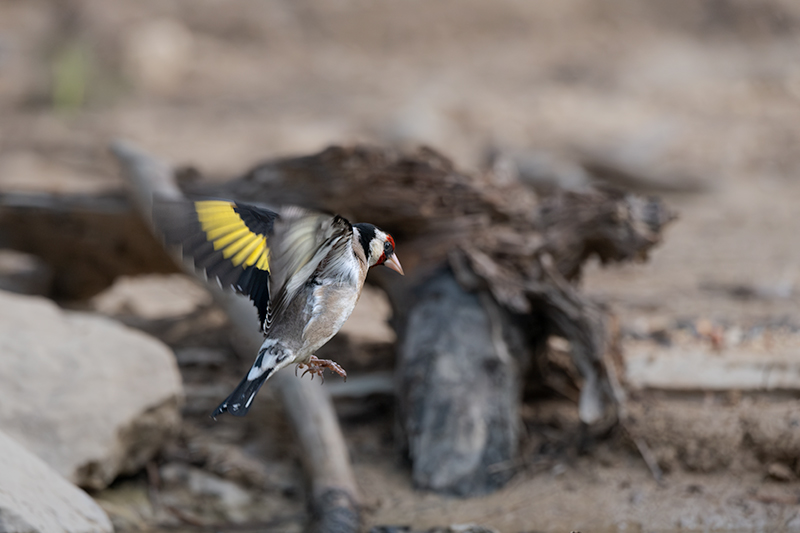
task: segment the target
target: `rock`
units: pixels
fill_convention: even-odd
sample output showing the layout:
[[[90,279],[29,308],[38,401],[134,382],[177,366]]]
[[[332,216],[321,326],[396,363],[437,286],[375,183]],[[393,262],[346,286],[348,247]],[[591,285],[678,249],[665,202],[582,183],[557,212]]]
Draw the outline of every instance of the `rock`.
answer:
[[[193,495],[192,499],[198,504],[198,508],[194,510],[200,515],[210,511],[223,515],[225,519],[238,523],[242,523],[248,520],[248,507],[253,501],[253,496],[235,483],[221,478],[197,468],[181,463],[170,463],[163,466],[160,470],[160,476],[166,486],[175,486],[184,487]]]
[[[643,439],[651,446],[652,451],[660,466],[668,471],[676,470],[682,467],[692,471],[703,472],[713,472],[732,467],[742,456],[742,445],[744,437],[741,421],[741,409],[735,406],[707,405],[692,402],[651,400],[646,402],[630,403],[631,426],[636,436]]]
[[[519,388],[516,364],[504,334],[502,317],[496,323],[477,295],[464,291],[449,273],[442,273],[423,285],[419,292],[423,297],[410,311],[404,344],[401,349],[398,370],[398,416],[406,434],[414,484],[420,488],[461,495],[474,495],[488,492],[503,485],[514,471],[507,466],[515,459],[519,426]]]
[[[157,499],[151,499],[151,490],[147,482],[136,478],[128,478],[92,495],[95,500],[109,516],[115,531],[145,531],[149,529],[148,524],[158,523],[165,527],[170,516],[157,516],[153,503],[155,502],[162,503]],[[164,514],[169,512],[164,510]]]
[[[172,352],[159,341],[107,318],[86,313],[64,312],[49,300],[0,292],[0,427],[68,479],[85,488],[102,489],[119,474],[136,472],[177,432],[183,395],[180,375]]]
[[[93,308],[105,314],[114,315],[132,315],[149,320],[173,318],[189,314],[201,307],[211,303],[211,297],[207,290],[203,288],[186,275],[176,274],[166,275],[153,274],[132,277],[126,276],[119,277],[112,286],[92,299]]]
[[[681,467],[698,472],[710,472],[734,468],[766,470],[773,479],[794,479],[790,468],[800,456],[800,416],[796,400],[778,397],[756,400],[750,397],[734,400],[736,396],[708,393],[700,403],[690,396],[683,398],[644,393],[638,401],[629,403],[630,421],[629,430],[649,444],[655,457],[664,469],[671,470]]]
[[[790,482],[796,479],[793,471],[788,465],[779,462],[775,462],[768,465],[767,470],[767,475],[774,480],[782,482]]]
[[[771,460],[789,463],[796,461],[800,456],[800,411],[795,400],[782,402],[755,402],[751,405],[747,406],[742,415],[742,425],[746,433],[748,441],[759,457],[766,461]]]
[[[6,533],[63,532],[85,532],[90,533],[113,532],[112,524],[105,513],[87,494],[71,484],[41,460],[4,433],[0,432],[0,515],[0,532]]]
[[[53,271],[44,261],[33,255],[9,249],[0,249],[0,289],[22,294],[45,295],[49,292],[53,279]]]

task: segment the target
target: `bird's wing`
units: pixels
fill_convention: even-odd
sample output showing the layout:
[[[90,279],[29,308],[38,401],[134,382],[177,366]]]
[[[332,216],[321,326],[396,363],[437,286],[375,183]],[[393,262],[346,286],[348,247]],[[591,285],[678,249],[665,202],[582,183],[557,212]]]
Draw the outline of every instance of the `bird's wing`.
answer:
[[[231,288],[250,297],[257,309],[262,325],[266,319],[270,300],[271,249],[268,245],[278,214],[265,208],[223,200],[171,201],[154,199],[153,217],[156,227],[163,233],[167,243],[181,246],[184,257],[193,259],[195,266],[206,273],[209,279],[216,279],[223,288]]]
[[[274,305],[271,306],[271,316],[278,316],[312,277],[325,272],[327,264],[331,263],[329,256],[342,254],[342,249],[351,239],[353,234],[352,225],[343,217],[323,214],[295,207],[283,209],[275,229],[274,260],[274,277],[272,286],[275,290]]]
[[[202,200],[190,202],[156,200],[154,204],[154,220],[168,243],[181,245],[184,256],[193,259],[195,266],[205,272],[209,278],[218,280],[223,288],[232,288],[250,297],[258,311],[260,322],[264,331],[268,329],[273,317],[278,316],[314,273],[333,247],[352,234],[352,227],[345,219],[296,208],[286,208],[279,214],[266,208],[225,200]]]

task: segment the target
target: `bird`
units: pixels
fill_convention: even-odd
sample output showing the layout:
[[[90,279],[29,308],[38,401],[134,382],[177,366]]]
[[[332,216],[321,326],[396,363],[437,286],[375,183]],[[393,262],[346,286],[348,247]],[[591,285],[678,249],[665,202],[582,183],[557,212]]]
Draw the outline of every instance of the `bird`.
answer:
[[[337,333],[356,306],[369,269],[381,264],[403,275],[404,271],[396,254],[394,238],[374,225],[367,223],[351,223],[341,215],[332,215],[294,206],[271,209],[264,206],[223,199],[177,200],[154,199],[153,218],[167,245],[180,246],[183,256],[211,280],[215,279],[223,289],[231,289],[250,298],[257,311],[264,340],[249,371],[234,390],[210,415],[214,419],[225,412],[238,417],[247,414],[258,391],[268,378],[291,364],[321,378],[326,368],[346,378],[346,371],[334,361],[317,358],[314,354]]]

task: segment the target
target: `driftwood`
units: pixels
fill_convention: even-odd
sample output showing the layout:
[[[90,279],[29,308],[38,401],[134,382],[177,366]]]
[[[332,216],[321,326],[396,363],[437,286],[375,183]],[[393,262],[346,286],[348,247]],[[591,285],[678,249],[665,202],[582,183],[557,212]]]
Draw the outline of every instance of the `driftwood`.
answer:
[[[344,533],[358,531],[360,524],[359,494],[350,465],[346,447],[330,397],[324,388],[308,380],[297,379],[291,372],[281,372],[269,382],[277,388],[288,416],[297,436],[305,469],[311,480],[311,507],[314,520],[313,531],[321,533]],[[144,217],[149,220],[154,193],[166,198],[180,198],[184,194],[175,186],[173,171],[163,163],[129,145],[117,142],[112,147],[131,186],[131,192]],[[216,299],[226,311],[239,336],[247,341],[236,345],[244,359],[252,358],[263,339],[256,321],[256,316],[249,301],[217,290],[211,290]]]
[[[519,343],[510,343],[504,330],[509,330],[501,309],[489,301],[481,302],[481,295],[463,290],[449,270],[444,270],[419,286],[420,298],[410,311],[397,369],[399,430],[406,436],[401,441],[412,458],[412,477],[416,487],[464,495],[482,494],[502,486],[513,475],[519,437],[519,404],[520,394],[519,363],[511,353],[519,355]]]
[[[573,363],[580,375],[579,413],[587,424],[624,415],[622,389],[617,378],[609,311],[586,298],[576,287],[585,260],[596,255],[603,263],[640,259],[660,240],[662,228],[673,217],[659,201],[609,190],[558,191],[541,198],[526,183],[495,171],[473,176],[458,172],[450,161],[428,148],[409,154],[360,145],[351,148],[332,147],[316,155],[270,161],[229,182],[206,182],[192,169],[178,171],[178,186],[189,196],[223,197],[276,205],[294,203],[340,213],[351,220],[373,222],[394,235],[408,276],[401,278],[374,268],[368,280],[384,288],[392,301],[399,341],[398,408],[399,446],[410,453],[417,485],[464,494],[486,491],[501,483],[512,470],[519,422],[515,411],[521,389],[533,381],[548,383],[543,357],[550,334],[568,339]],[[82,245],[92,257],[102,256],[115,246],[137,250],[138,257],[124,268],[143,272],[173,268],[158,245],[132,246],[143,239],[144,225],[121,232],[119,221],[132,216],[123,199],[115,208],[118,221],[104,223],[103,214],[88,210],[94,229],[101,226],[112,238],[87,239],[79,226],[54,218],[60,224],[59,238]],[[471,471],[441,458],[464,442],[462,428],[470,427],[469,413],[479,418],[491,435],[469,451]],[[38,254],[54,235],[52,225],[29,231],[19,248]],[[351,474],[334,475],[335,468],[319,475],[320,487],[354,487]],[[15,225],[38,213],[32,206],[4,208],[0,197],[0,217],[14,216]],[[104,274],[96,279],[110,279],[121,266],[90,260],[88,267]],[[451,349],[432,348],[427,341],[450,327]],[[450,320],[469,308],[480,325],[459,336],[468,320]],[[345,501],[341,509],[354,509],[355,497],[328,498],[319,489],[315,502]],[[461,381],[445,386],[455,373],[437,371],[456,360]],[[431,301],[436,284],[451,288],[442,292],[451,303]],[[459,416],[439,427],[429,422],[447,415],[454,405]],[[461,289],[443,279],[441,275],[454,277]],[[306,423],[312,418],[304,413],[295,423]],[[57,206],[76,201],[62,198],[53,202]],[[439,313],[439,320],[417,318]],[[335,421],[332,410],[322,420]],[[252,309],[240,309],[252,320]],[[233,324],[248,324],[244,317]]]
[[[464,306],[457,291],[444,291],[444,301],[432,302],[425,291],[441,281],[428,281],[432,274],[447,266],[464,289],[481,295],[483,316],[490,316],[495,301],[518,320],[504,320],[513,336],[527,339],[526,353],[541,353],[548,336],[555,333],[570,341],[572,360],[582,376],[579,410],[582,421],[595,424],[607,415],[618,416],[624,396],[614,370],[607,311],[582,295],[574,285],[586,260],[594,255],[604,263],[641,259],[660,240],[662,227],[674,217],[659,201],[610,190],[560,191],[542,199],[522,182],[492,173],[472,177],[458,172],[449,160],[426,147],[411,155],[373,147],[359,146],[351,148],[333,147],[313,156],[275,160],[258,166],[238,179],[222,183],[199,182],[196,171],[184,170],[183,188],[194,195],[227,197],[270,204],[297,203],[343,214],[352,220],[372,222],[395,235],[399,253],[411,275],[400,281],[377,271],[370,277],[385,289],[392,300],[400,345],[398,414],[402,448],[409,450],[418,485],[456,493],[482,493],[498,483],[514,449],[518,421],[511,405],[517,405],[520,376],[513,359],[499,357],[496,343],[490,342],[491,328],[466,332],[470,320],[453,319]],[[460,428],[487,428],[504,438],[484,438],[469,450],[469,461],[445,460],[448,448],[454,457],[468,439]],[[448,349],[431,349],[430,341],[458,329]],[[533,365],[516,351],[522,370]],[[496,377],[493,392],[479,385]],[[459,362],[455,370],[438,372],[454,362]],[[462,382],[445,387],[457,374]],[[484,338],[483,344],[476,343],[475,334]]]
[[[648,250],[660,241],[662,227],[674,217],[660,202],[609,190],[594,190],[585,193],[563,192],[541,199],[530,188],[517,181],[500,181],[491,174],[474,177],[459,173],[448,159],[425,147],[412,155],[371,147],[359,146],[351,148],[333,147],[313,156],[275,160],[258,166],[240,178],[222,183],[207,183],[189,179],[181,186],[190,194],[234,198],[265,203],[299,203],[342,214],[353,220],[372,222],[395,235],[403,261],[416,274],[399,281],[379,274],[375,279],[391,296],[401,337],[411,301],[409,289],[447,261],[459,270],[469,269],[478,280],[471,290],[486,288],[502,306],[517,314],[544,313],[552,332],[561,334],[573,343],[573,357],[586,382],[581,397],[581,418],[589,423],[598,420],[610,400],[614,403],[603,362],[607,348],[605,312],[582,296],[570,282],[579,278],[583,263],[593,255],[605,263],[645,258]],[[184,170],[184,177],[197,174]]]
[[[39,256],[50,266],[54,274],[51,296],[57,299],[73,300],[89,298],[108,287],[120,275],[177,272],[176,266],[128,200],[128,196],[121,192],[102,196],[39,194],[0,194],[0,246],[12,248]]]

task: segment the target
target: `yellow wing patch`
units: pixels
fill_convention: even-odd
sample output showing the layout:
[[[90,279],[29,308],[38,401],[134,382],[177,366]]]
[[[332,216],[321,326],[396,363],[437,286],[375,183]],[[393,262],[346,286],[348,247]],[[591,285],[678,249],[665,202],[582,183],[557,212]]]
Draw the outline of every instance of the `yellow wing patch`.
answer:
[[[225,201],[196,201],[194,205],[202,229],[205,233],[207,240],[213,244],[215,250],[221,250],[224,258],[230,260],[234,266],[249,267],[255,265],[256,268],[269,272],[269,260],[270,250],[267,244],[267,236],[252,232],[235,210],[235,204]]]

